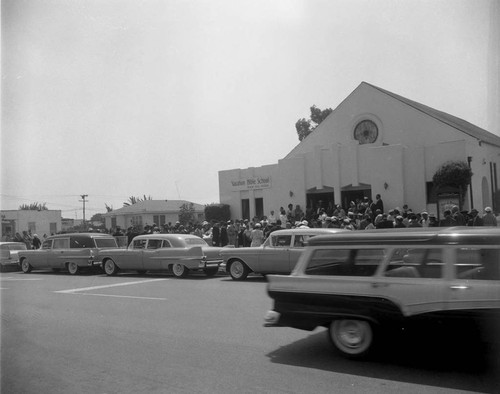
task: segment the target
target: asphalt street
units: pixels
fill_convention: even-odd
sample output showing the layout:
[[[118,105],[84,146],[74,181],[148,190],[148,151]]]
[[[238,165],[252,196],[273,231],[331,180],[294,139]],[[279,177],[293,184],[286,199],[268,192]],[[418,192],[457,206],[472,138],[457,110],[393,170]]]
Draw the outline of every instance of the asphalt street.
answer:
[[[167,274],[144,275],[124,274],[113,277],[92,273],[75,276],[59,273],[38,271],[29,274],[6,272],[0,274],[1,318],[1,393],[314,393],[417,393],[500,392],[498,355],[489,348],[477,346],[466,338],[455,346],[424,345],[426,341],[389,344],[384,351],[365,361],[346,360],[334,352],[323,328],[310,332],[284,328],[263,328],[263,317],[273,304],[266,293],[266,280],[255,275],[244,282],[236,282],[225,276],[210,278],[199,276],[177,279]]]

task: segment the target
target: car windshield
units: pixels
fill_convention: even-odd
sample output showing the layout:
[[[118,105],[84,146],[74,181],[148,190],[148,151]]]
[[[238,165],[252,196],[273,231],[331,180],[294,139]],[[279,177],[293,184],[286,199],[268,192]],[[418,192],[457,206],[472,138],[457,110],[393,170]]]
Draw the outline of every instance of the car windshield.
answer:
[[[113,238],[96,238],[95,241],[97,247],[100,248],[117,248],[118,246],[115,239]]]
[[[207,242],[202,239],[197,237],[192,237],[194,238],[185,238],[185,241],[187,245],[194,245],[207,246]]]

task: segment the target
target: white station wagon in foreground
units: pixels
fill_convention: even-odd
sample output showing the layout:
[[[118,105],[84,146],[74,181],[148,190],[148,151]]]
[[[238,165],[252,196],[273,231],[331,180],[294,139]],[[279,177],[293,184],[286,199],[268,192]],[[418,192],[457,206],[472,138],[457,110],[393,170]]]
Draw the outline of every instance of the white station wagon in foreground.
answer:
[[[209,246],[204,240],[196,236],[187,234],[150,234],[136,236],[126,249],[117,249],[103,250],[95,258],[101,262],[105,273],[110,276],[116,274],[121,270],[132,270],[142,273],[149,271],[170,271],[178,278],[186,277],[191,271],[202,271],[208,276],[216,275],[222,262],[219,253],[223,248]]]
[[[446,336],[454,335],[462,327],[475,327],[486,343],[497,343],[500,337],[500,227],[456,227],[445,229],[441,228],[359,231],[311,238],[293,273],[289,276],[268,275],[268,293],[274,301],[274,308],[266,314],[265,326],[282,326],[308,330],[321,326],[327,327],[332,344],[344,355],[354,358],[366,355],[382,334],[402,332],[407,328],[417,328],[418,335],[425,337],[424,329],[444,328]],[[460,340],[474,337],[464,336]]]

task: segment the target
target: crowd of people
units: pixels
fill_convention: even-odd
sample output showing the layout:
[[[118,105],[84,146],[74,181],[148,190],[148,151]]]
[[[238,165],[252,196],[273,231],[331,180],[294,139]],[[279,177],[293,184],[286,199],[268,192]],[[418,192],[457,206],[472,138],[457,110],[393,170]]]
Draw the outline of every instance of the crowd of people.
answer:
[[[366,197],[351,203],[346,209],[337,204],[329,204],[325,208],[320,200],[315,207],[309,207],[305,211],[298,205],[288,204],[287,209],[280,207],[278,211],[270,210],[269,215],[247,219],[223,221],[205,221],[201,223],[182,225],[179,221],[174,224],[169,223],[161,227],[154,224],[150,226],[146,225],[141,233],[131,226],[124,234],[120,230],[114,235],[126,235],[129,243],[137,234],[164,233],[176,233],[193,234],[205,239],[210,244],[214,246],[222,246],[230,245],[238,247],[260,246],[271,232],[276,230],[288,228],[340,228],[354,231],[361,230],[392,228],[472,226],[497,226],[500,218],[496,217],[490,207],[486,207],[482,215],[475,209],[468,211],[460,211],[458,206],[451,206],[443,212],[443,217],[438,220],[436,215],[425,211],[415,212],[405,204],[402,208],[397,207],[386,211],[381,196],[377,195],[375,201],[371,201]]]
[[[43,240],[47,238],[47,234],[44,234],[42,240],[37,234],[33,234],[30,230],[26,231],[22,231],[22,235],[17,231],[13,236],[9,233],[4,235],[2,241],[9,242],[17,242],[24,243],[28,249],[38,249],[41,247]]]
[[[328,203],[325,208],[321,200],[313,207],[308,207],[305,211],[298,205],[288,204],[286,209],[282,206],[278,211],[270,210],[269,215],[247,219],[223,221],[205,221],[201,223],[188,223],[184,225],[178,221],[174,224],[168,222],[160,227],[156,224],[141,226],[131,226],[125,232],[118,228],[108,231],[115,236],[125,237],[128,245],[135,236],[142,234],[167,233],[192,234],[204,239],[211,245],[223,247],[229,245],[236,247],[260,246],[271,232],[276,230],[288,228],[340,228],[354,231],[361,230],[392,228],[425,227],[480,226],[497,226],[500,220],[500,216],[497,218],[490,207],[486,207],[482,215],[475,209],[468,211],[460,211],[458,205],[451,206],[443,212],[443,217],[438,220],[435,214],[424,211],[415,212],[405,204],[402,208],[397,207],[386,211],[381,196],[377,194],[374,202],[366,197],[353,201],[345,208],[337,204]],[[37,234],[33,234],[29,231],[24,231],[13,236],[8,235],[5,240],[25,243],[28,249],[38,249],[47,235],[40,239]]]

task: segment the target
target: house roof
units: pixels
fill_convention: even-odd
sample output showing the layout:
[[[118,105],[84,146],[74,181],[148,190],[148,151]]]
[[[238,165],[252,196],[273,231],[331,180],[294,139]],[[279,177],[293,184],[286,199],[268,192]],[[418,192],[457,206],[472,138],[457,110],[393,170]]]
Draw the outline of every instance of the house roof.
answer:
[[[366,82],[361,82],[395,99],[424,113],[429,116],[450,126],[478,140],[495,146],[500,147],[500,137],[487,131],[464,120],[454,116],[419,103],[406,98],[373,85]]]
[[[123,207],[104,214],[106,216],[112,216],[128,214],[161,212],[162,213],[169,212],[176,213],[180,211],[180,207],[184,204],[193,204],[194,210],[200,212],[204,211],[204,205],[193,203],[189,201],[183,200],[145,200],[132,205]]]

